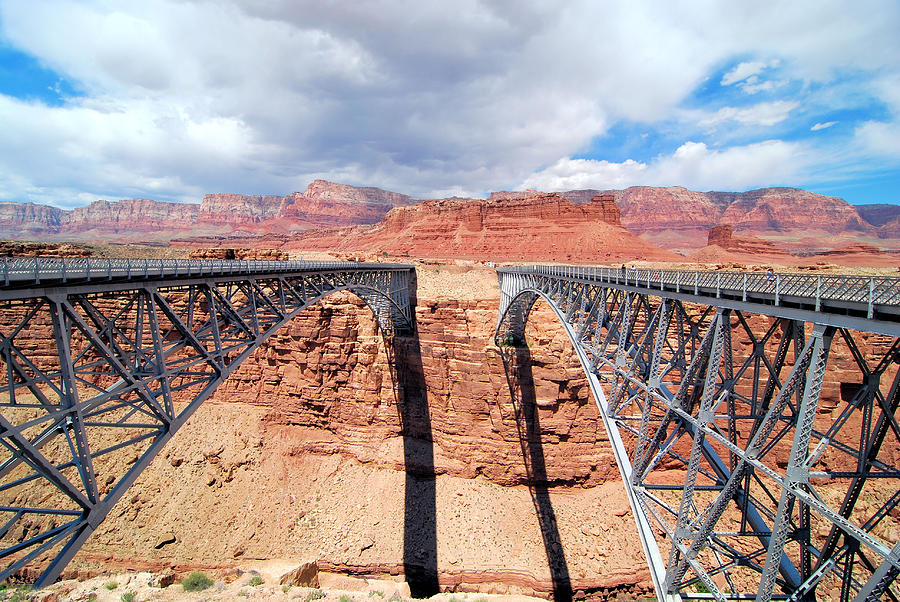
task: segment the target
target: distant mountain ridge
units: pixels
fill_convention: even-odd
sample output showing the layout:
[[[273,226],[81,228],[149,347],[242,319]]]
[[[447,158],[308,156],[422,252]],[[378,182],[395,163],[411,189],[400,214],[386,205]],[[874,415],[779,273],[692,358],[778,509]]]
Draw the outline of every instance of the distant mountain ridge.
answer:
[[[164,241],[183,236],[261,236],[267,234],[289,235],[311,229],[378,224],[392,209],[422,202],[407,195],[371,187],[359,187],[316,180],[303,193],[295,192],[284,196],[272,195],[207,194],[198,205],[135,199],[114,202],[96,201],[85,207],[69,210],[31,203],[0,202],[0,237],[16,239],[28,238]],[[729,224],[736,233],[780,239],[817,234],[825,247],[831,237],[850,239],[900,239],[900,207],[889,205],[852,206],[842,199],[793,188],[767,188],[742,192],[699,192],[680,187],[656,187],[638,186],[620,190],[573,190],[556,194],[577,205],[586,203],[599,194],[613,194],[621,216],[622,227],[668,248],[703,248],[710,228]],[[487,210],[499,200],[537,198],[539,191],[505,192],[492,193],[486,200],[472,200]]]
[[[262,234],[270,231],[289,232],[314,228],[378,223],[392,207],[414,204],[416,200],[406,195],[369,187],[363,188],[317,180],[308,186],[304,193],[295,192],[285,196],[218,193],[205,195],[201,203],[179,203],[139,199],[114,201],[98,200],[86,206],[68,210],[33,203],[0,202],[0,237],[9,238],[38,237],[56,239],[85,239],[90,237],[139,239],[143,236],[153,240],[165,240],[186,233],[229,234],[235,231]]]

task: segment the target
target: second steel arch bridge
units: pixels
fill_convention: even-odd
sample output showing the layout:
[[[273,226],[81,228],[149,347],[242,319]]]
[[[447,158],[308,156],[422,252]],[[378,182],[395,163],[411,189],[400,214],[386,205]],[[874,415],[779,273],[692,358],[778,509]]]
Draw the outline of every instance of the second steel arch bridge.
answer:
[[[496,342],[510,359],[525,343],[525,327],[534,304],[542,298],[558,316],[584,369],[610,439],[659,599],[774,600],[895,600],[900,598],[900,467],[900,279],[784,274],[627,270],[573,266],[498,267],[501,295]]]

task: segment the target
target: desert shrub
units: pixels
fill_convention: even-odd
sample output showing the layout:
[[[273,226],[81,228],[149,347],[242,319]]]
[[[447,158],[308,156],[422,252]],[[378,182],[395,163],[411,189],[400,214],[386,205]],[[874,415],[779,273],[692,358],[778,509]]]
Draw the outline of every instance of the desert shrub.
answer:
[[[116,589],[118,585],[119,584],[115,581],[110,581],[106,582],[104,586],[107,590],[111,591]]]
[[[342,595],[339,600],[339,602],[351,602],[351,600],[350,596],[346,595]]]
[[[213,581],[202,572],[200,571],[193,571],[182,582],[183,591],[201,591],[206,589],[213,585]]]
[[[123,593],[120,597],[120,602],[134,602],[136,595],[134,592],[125,592],[127,593]]]
[[[290,589],[291,586],[289,585],[283,585],[282,588],[282,592],[284,593],[288,593]]]
[[[259,575],[255,575],[249,580],[248,584],[251,586],[258,586],[262,584],[263,580],[261,576]]]
[[[319,589],[315,589],[306,596],[306,602],[309,602],[313,600],[317,600],[325,597],[326,596],[325,592],[324,592]]]

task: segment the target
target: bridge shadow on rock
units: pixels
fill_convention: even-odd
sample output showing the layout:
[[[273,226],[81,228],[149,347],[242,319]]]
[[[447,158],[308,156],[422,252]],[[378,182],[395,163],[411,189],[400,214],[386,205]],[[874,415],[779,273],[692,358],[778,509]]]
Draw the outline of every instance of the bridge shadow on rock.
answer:
[[[404,572],[413,598],[425,598],[439,593],[437,565],[436,505],[436,486],[434,460],[433,439],[420,344],[417,332],[406,335],[385,336],[385,347],[394,382],[394,389],[403,439],[405,478],[404,529],[403,558]],[[411,284],[411,306],[416,307],[415,280]]]
[[[572,601],[573,593],[569,573],[554,511],[549,494],[549,484],[541,439],[541,431],[531,364],[530,350],[523,344],[519,346],[500,345],[500,351],[515,412],[517,429],[528,480],[529,489],[540,526],[545,550],[551,575],[554,599],[558,601]]]

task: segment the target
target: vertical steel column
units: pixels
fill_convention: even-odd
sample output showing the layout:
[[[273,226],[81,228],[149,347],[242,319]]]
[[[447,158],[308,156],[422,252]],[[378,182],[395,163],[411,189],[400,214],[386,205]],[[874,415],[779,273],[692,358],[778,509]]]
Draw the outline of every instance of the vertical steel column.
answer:
[[[791,491],[791,487],[809,485],[809,467],[807,463],[809,452],[809,444],[827,362],[828,354],[835,329],[816,324],[809,342],[812,346],[811,356],[801,403],[795,421],[795,432],[775,520],[757,595],[758,602],[767,602],[771,599],[775,584],[775,576],[781,555],[787,539],[791,511],[796,497]]]

